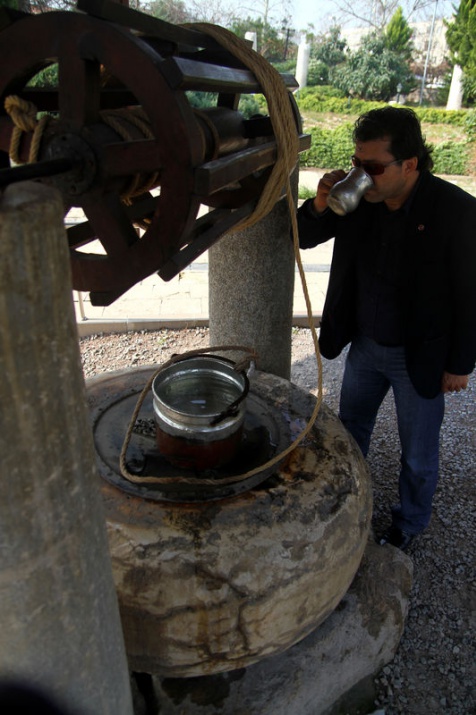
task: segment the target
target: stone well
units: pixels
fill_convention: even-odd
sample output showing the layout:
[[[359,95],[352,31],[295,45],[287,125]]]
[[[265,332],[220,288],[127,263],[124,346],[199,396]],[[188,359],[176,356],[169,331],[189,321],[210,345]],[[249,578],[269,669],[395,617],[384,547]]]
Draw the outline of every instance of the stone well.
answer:
[[[152,372],[151,368],[115,373],[88,381],[88,395],[98,460],[114,576],[117,589],[130,669],[172,677],[200,676],[242,668],[283,651],[307,636],[333,611],[347,591],[361,561],[369,533],[371,514],[371,487],[367,467],[357,447],[334,414],[324,404],[310,435],[279,466],[236,488],[234,493],[221,488],[218,473],[216,491],[198,487],[181,493],[179,486],[167,489],[132,484],[119,475],[118,458],[124,434],[138,395]],[[249,434],[258,435],[258,458],[264,462],[299,435],[312,411],[314,398],[285,380],[259,371],[252,380]],[[134,432],[129,452],[130,463],[149,472],[172,473],[156,453],[153,433]],[[152,417],[152,399],[146,398],[138,421],[148,425]],[[236,474],[246,471],[246,464],[237,459]]]

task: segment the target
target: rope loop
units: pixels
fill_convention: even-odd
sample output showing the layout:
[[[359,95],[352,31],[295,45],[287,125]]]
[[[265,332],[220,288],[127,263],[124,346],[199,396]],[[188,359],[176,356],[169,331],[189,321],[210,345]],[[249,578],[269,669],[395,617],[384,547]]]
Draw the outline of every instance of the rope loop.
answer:
[[[33,131],[35,129],[37,122],[37,109],[34,104],[15,95],[11,95],[6,97],[4,105],[7,112],[16,126],[25,132]]]
[[[39,121],[37,119],[37,109],[34,104],[15,95],[11,95],[5,98],[4,106],[14,125],[9,148],[9,155],[11,162],[17,165],[25,163],[32,163],[37,161],[42,138],[45,129],[50,120],[49,115],[43,115]],[[23,162],[20,157],[19,152],[22,134],[25,132],[33,132],[32,142],[31,143],[27,162]]]

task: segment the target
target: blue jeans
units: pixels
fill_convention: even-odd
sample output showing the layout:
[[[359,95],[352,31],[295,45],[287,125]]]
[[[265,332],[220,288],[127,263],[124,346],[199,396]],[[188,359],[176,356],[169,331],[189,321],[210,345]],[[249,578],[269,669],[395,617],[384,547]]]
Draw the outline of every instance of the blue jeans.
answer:
[[[433,497],[437,486],[439,461],[439,436],[444,414],[444,397],[442,392],[433,399],[427,399],[418,395],[409,378],[406,368],[404,347],[383,347],[366,337],[359,337],[352,342],[347,358],[341,393],[339,417],[357,442],[364,456],[368,453],[372,433],[379,408],[390,387],[393,391],[396,408],[399,435],[401,447],[401,468],[399,480],[400,505],[392,509],[392,519],[395,526],[411,534],[417,534],[426,528],[430,520]]]

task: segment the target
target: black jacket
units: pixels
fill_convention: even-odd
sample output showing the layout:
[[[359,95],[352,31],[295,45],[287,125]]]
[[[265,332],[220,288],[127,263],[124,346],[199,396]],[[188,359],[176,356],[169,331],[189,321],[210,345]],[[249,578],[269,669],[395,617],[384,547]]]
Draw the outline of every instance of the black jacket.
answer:
[[[473,371],[476,359],[476,199],[452,184],[425,172],[422,176],[410,207],[404,239],[401,288],[399,298],[404,324],[404,342],[408,374],[415,388],[422,397],[433,398],[440,392],[443,371],[463,376]],[[329,210],[317,218],[308,200],[298,211],[299,240],[301,248],[311,248],[335,236],[334,250],[327,294],[322,319],[319,343],[323,357],[335,358],[356,334],[356,259],[359,247],[368,237],[376,206],[363,200],[353,213],[340,217]]]

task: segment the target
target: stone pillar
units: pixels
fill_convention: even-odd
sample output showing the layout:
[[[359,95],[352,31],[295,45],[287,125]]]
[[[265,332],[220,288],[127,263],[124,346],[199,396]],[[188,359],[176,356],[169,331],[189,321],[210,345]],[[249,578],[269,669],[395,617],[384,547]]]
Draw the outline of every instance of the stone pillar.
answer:
[[[301,89],[307,85],[307,80],[309,64],[310,54],[310,46],[307,42],[303,41],[298,45],[298,50],[296,72],[296,79]]]
[[[446,108],[448,110],[458,110],[462,108],[463,91],[462,80],[463,73],[461,67],[458,65],[454,65],[451,83]]]
[[[250,41],[252,45],[252,49],[257,52],[257,33],[253,31],[248,31],[246,32],[245,33],[245,40],[246,40]]]
[[[1,422],[0,441],[2,496],[0,503],[0,541],[1,559],[0,582],[0,677],[22,681],[43,691],[58,702],[82,715],[130,715],[132,707],[128,672],[96,471],[93,441],[87,412],[73,307],[67,243],[62,220],[63,210],[61,198],[56,192],[39,184],[27,183],[9,186],[0,203],[0,398]]]
[[[289,380],[291,365],[291,338],[294,280],[294,259],[288,203],[284,199],[279,201],[268,215],[252,227],[230,234],[223,238],[209,250],[209,294],[210,344],[244,345],[255,349],[259,357],[258,366],[262,370]],[[293,185],[297,186],[297,171],[293,177]]]

